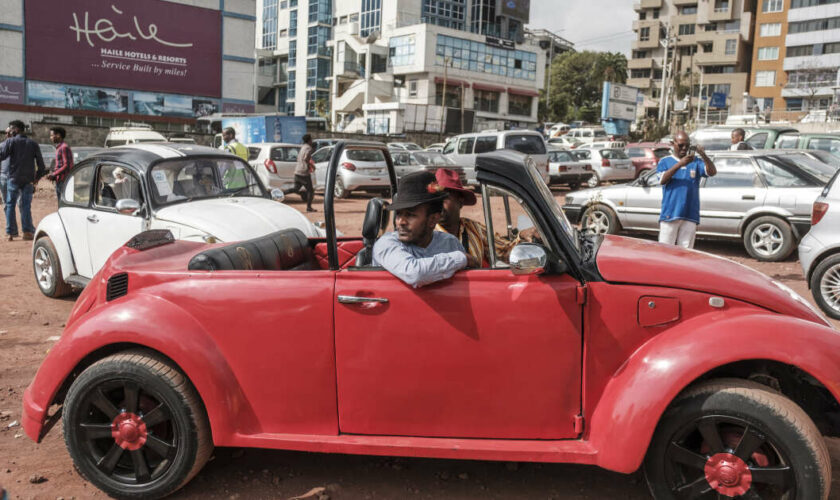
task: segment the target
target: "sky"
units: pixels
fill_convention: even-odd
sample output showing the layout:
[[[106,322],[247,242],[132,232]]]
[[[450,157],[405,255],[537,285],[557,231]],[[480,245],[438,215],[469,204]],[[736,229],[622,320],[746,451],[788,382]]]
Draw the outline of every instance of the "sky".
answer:
[[[631,52],[631,44],[634,39],[632,23],[636,16],[633,7],[634,0],[531,0],[531,7],[529,27],[547,29],[574,43],[578,51],[588,50],[599,51],[621,52],[629,57]]]

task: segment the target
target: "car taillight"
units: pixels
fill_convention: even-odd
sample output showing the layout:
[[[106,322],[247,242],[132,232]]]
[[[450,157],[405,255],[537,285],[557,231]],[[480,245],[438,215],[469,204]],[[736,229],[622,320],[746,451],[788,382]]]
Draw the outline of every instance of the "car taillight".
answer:
[[[601,166],[604,167],[610,167],[611,164],[610,163],[609,159],[606,158],[602,158]]]
[[[817,224],[821,220],[828,210],[829,204],[821,202],[815,202],[813,205],[811,221],[812,226]]]
[[[277,174],[278,172],[276,166],[276,164],[270,159],[266,159],[264,163],[264,164],[266,168],[270,173]]]
[[[568,167],[564,165],[560,165],[559,167],[558,165],[558,172],[566,172],[568,169]]]
[[[354,164],[347,162],[345,162],[340,165],[345,169],[350,171],[354,171],[356,170],[356,166]]]

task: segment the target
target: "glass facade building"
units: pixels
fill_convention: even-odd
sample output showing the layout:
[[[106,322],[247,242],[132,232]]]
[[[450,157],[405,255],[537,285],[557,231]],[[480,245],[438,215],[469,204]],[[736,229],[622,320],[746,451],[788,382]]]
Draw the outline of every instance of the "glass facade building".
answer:
[[[277,0],[265,0],[263,5],[262,34],[261,47],[264,49],[276,49],[278,16],[278,4]]]
[[[422,22],[451,28],[461,30],[465,30],[465,22],[466,0],[423,0],[422,6],[421,17]]]
[[[528,80],[536,80],[536,65],[537,57],[536,53],[518,50],[509,50],[491,46],[484,43],[443,35],[438,35],[436,45],[436,65],[443,66],[448,63],[452,68]]]

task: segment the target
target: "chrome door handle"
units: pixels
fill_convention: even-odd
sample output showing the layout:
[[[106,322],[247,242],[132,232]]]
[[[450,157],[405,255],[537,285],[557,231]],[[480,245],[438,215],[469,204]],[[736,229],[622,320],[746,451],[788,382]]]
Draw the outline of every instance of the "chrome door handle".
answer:
[[[756,199],[755,195],[742,195],[742,200],[754,200]]]
[[[90,214],[92,215],[87,216],[87,220],[88,220],[95,223],[99,222],[99,221],[98,217],[94,214]]]
[[[379,303],[387,303],[390,301],[386,298],[369,297],[365,297],[342,295],[338,295],[338,302],[344,304],[359,304],[372,302]]]

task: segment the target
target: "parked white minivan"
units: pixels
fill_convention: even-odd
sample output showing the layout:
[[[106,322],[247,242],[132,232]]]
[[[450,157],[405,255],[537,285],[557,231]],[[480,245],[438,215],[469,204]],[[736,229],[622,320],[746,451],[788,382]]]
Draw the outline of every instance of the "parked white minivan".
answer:
[[[586,127],[588,128],[576,128],[569,131],[567,137],[574,139],[584,143],[591,143],[597,141],[605,141],[609,139],[604,128]]]
[[[508,131],[487,131],[463,134],[454,137],[448,141],[443,150],[443,154],[447,155],[465,170],[467,185],[477,186],[475,167],[476,155],[502,149],[510,149],[531,155],[545,182],[549,182],[547,145],[541,133],[529,130],[512,130]]]
[[[152,142],[167,142],[167,138],[147,125],[133,125],[125,127],[111,127],[104,143],[105,148],[130,144]]]

